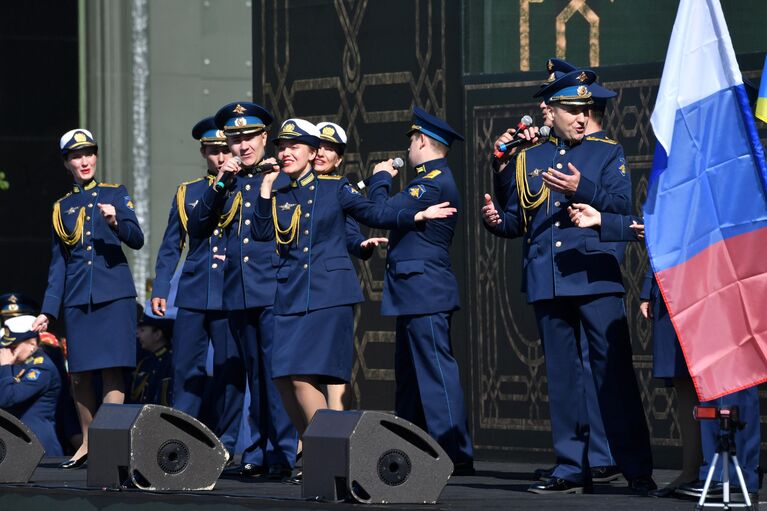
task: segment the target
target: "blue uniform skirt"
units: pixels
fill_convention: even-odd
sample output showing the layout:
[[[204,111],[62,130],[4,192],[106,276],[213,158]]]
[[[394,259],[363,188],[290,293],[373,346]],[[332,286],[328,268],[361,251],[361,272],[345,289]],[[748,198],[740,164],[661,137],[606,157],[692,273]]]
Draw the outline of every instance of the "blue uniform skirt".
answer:
[[[104,303],[63,307],[67,334],[68,368],[70,373],[82,372],[108,368],[125,367],[133,368],[136,364],[136,336],[137,312],[135,298],[127,297]]]
[[[665,303],[656,285],[653,285],[652,293],[653,325],[652,329],[653,355],[653,378],[690,378],[685,359]]]
[[[272,368],[273,378],[298,375],[314,375],[319,377],[319,382],[324,384],[350,382],[353,357],[353,339],[354,317],[353,305],[343,305],[308,312],[302,314],[274,315],[274,332],[272,358]]]

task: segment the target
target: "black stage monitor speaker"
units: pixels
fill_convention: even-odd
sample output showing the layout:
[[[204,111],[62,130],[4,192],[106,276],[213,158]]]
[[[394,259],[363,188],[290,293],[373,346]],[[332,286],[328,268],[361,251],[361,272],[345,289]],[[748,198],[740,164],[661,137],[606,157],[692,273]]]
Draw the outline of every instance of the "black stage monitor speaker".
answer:
[[[161,405],[125,405],[103,404],[94,418],[89,430],[89,449],[87,483],[89,487],[114,488],[132,483],[140,489],[173,491],[213,489],[228,460],[228,453],[218,438],[199,421],[179,411]]]
[[[36,436],[30,429],[14,416],[0,409],[0,483],[27,483],[44,455],[44,448]]]
[[[405,420],[388,413],[365,411],[338,412],[329,410],[321,410],[315,414],[303,437],[303,497],[336,500],[350,498],[363,503],[435,503],[453,470],[453,463],[439,444],[420,428]]]

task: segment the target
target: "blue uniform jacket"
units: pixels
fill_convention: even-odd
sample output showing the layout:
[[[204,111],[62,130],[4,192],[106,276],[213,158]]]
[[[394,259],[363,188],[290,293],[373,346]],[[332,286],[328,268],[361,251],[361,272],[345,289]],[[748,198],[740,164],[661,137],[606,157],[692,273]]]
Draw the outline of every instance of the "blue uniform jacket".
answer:
[[[523,237],[523,276],[522,291],[527,293],[529,302],[565,296],[580,296],[624,292],[620,267],[625,249],[625,243],[602,242],[597,230],[580,228],[572,224],[566,210],[569,202],[588,203],[601,212],[629,214],[631,207],[631,185],[621,145],[598,133],[586,137],[582,142],[570,145],[554,136],[539,144],[521,152],[500,172],[494,174],[494,189],[498,203],[504,205],[500,211],[501,225],[491,227],[483,222],[486,228],[496,235],[509,238]],[[536,208],[525,210],[521,207],[520,195],[524,195],[524,188],[520,189],[517,176],[525,181],[521,184],[533,195],[543,188],[542,172],[552,167],[568,174],[567,162],[571,162],[582,172],[578,188],[571,198],[557,192],[551,192],[549,198]]]
[[[53,213],[52,256],[49,268],[48,283],[41,312],[58,318],[61,306],[73,306],[91,303],[98,304],[122,298],[137,296],[135,286],[121,243],[137,250],[143,246],[144,238],[135,214],[132,200],[123,185],[92,182],[83,187],[75,185],[72,192],[56,202]],[[112,229],[103,218],[97,206],[98,202],[115,206],[118,223],[116,229]],[[71,245],[64,241],[68,236]]]
[[[240,310],[252,308],[272,306],[274,302],[276,286],[275,277],[277,260],[273,243],[253,239],[251,228],[263,177],[242,171],[235,177],[230,189],[218,193],[212,185],[204,191],[198,204],[190,211],[188,227],[190,236],[201,238],[224,235],[226,242],[226,255],[223,298],[223,306],[225,310]]]
[[[223,306],[224,273],[226,250],[226,242],[224,230],[218,228],[218,234],[207,237],[198,237],[187,233],[189,215],[199,204],[202,197],[216,176],[208,176],[181,184],[178,188],[171,204],[167,225],[158,254],[156,264],[156,275],[151,296],[167,299],[170,292],[171,281],[181,256],[182,250],[188,235],[188,250],[179,281],[175,305],[182,308],[201,310],[221,310]],[[179,204],[183,205],[183,214],[179,215]]]
[[[57,368],[41,349],[22,364],[6,365],[0,366],[0,407],[7,411],[19,419],[33,431],[43,445],[49,456],[61,455],[61,449],[55,430],[55,417],[61,386],[61,382]]]
[[[451,267],[449,250],[457,222],[457,214],[448,218],[428,222],[419,230],[392,230],[390,234],[383,299],[381,311],[383,315],[418,315],[457,310],[460,306],[457,282]],[[394,208],[424,209],[432,205],[447,201],[454,207],[460,208],[460,194],[446,159],[438,159],[416,166],[417,177],[402,191],[389,198],[392,179],[388,172],[375,173],[369,182],[369,197],[378,202],[385,201]]]
[[[600,239],[604,241],[637,241],[636,233],[630,227],[632,223],[643,224],[644,222],[643,218],[632,215],[623,215],[611,213],[601,213]]]
[[[130,394],[130,402],[140,404],[156,404],[170,406],[172,401],[172,377],[173,373],[172,360],[172,352],[166,348],[162,348],[157,351],[147,355],[140,360],[134,370]]]
[[[360,285],[350,258],[347,243],[347,214],[363,224],[380,228],[415,228],[414,217],[418,210],[390,207],[385,204],[376,204],[362,195],[342,176],[318,176],[312,171],[301,179],[274,191],[272,199],[259,198],[258,209],[253,226],[253,236],[258,239],[275,240],[274,213],[282,230],[288,230],[292,224],[294,237],[286,245],[270,241],[272,254],[278,253],[277,286],[275,314],[296,314],[329,307],[358,303],[363,301]],[[291,236],[286,233],[279,236],[285,241]]]

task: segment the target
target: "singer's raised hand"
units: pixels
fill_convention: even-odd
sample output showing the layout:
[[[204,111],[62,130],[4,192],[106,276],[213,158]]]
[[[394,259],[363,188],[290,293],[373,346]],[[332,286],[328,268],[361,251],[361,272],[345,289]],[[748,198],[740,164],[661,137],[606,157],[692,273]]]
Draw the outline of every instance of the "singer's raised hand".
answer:
[[[553,191],[561,193],[569,197],[574,194],[578,187],[580,180],[581,174],[577,168],[572,163],[568,163],[568,168],[571,173],[569,174],[564,173],[552,168],[542,174],[542,178],[545,184]]]
[[[482,215],[484,222],[490,226],[495,226],[499,225],[502,221],[500,215],[496,209],[491,197],[489,194],[484,194],[484,205],[481,210]]]
[[[274,157],[269,157],[260,162],[258,166],[260,167],[263,165],[268,164],[272,164],[272,172],[278,172],[280,171],[280,167],[278,163],[278,160]]]
[[[239,157],[232,157],[227,160],[220,168],[217,176],[216,181],[220,181],[225,173],[238,173],[241,169],[241,162]]]
[[[384,245],[388,243],[388,238],[382,237],[378,237],[374,238],[370,238],[365,240],[360,243],[360,247],[363,249],[377,247],[380,245]]]
[[[270,172],[265,174],[264,175],[260,189],[260,195],[262,198],[269,199],[271,198],[273,184],[278,177],[280,173],[278,172]]]
[[[116,210],[114,206],[110,204],[104,204],[98,203],[97,206],[99,209],[102,216],[106,221],[110,227],[116,227],[117,223]]]
[[[601,213],[590,205],[579,203],[575,203],[568,207],[567,211],[573,224],[582,228],[601,226]]]
[[[388,172],[392,177],[396,177],[399,171],[393,166],[394,159],[388,159],[388,160],[380,162],[376,164],[373,170],[373,174],[380,172]]]
[[[438,204],[430,206],[424,210],[418,212],[415,216],[415,221],[417,222],[447,218],[453,215],[457,212],[456,208],[450,206],[450,202],[443,202]]]

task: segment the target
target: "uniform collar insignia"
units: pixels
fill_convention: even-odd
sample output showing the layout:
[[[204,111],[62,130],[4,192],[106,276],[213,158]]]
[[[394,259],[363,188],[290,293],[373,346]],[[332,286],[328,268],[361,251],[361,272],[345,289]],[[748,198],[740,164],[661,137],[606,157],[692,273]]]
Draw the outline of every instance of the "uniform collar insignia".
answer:
[[[425,165],[424,164],[417,166],[415,169],[417,173],[418,174],[419,174],[426,171],[427,169]]]
[[[299,182],[301,186],[305,186],[311,182],[315,179],[315,176],[313,172],[310,172],[309,174],[299,180]]]
[[[83,187],[85,190],[89,190],[97,186],[98,182],[94,179],[93,179]]]
[[[286,201],[287,202],[279,206],[280,210],[284,211],[288,211],[297,205],[294,203],[290,203]]]

